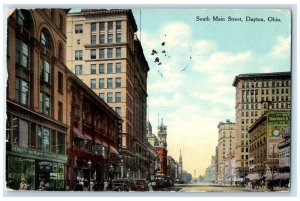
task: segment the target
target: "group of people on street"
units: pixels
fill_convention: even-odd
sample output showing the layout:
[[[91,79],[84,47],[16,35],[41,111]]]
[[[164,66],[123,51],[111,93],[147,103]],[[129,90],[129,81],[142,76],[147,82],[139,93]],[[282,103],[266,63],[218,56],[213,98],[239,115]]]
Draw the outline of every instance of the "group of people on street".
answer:
[[[111,179],[106,180],[98,182],[96,180],[92,179],[91,178],[90,182],[86,179],[82,178],[78,178],[74,188],[75,191],[108,191],[112,190],[112,183]]]

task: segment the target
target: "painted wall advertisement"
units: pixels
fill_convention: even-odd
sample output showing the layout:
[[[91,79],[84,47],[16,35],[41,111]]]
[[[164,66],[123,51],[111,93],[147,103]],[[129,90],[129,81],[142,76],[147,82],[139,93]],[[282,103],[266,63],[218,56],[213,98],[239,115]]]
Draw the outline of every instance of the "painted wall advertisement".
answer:
[[[272,158],[278,159],[279,157],[278,143],[284,138],[288,136],[290,136],[290,112],[279,112],[275,113],[269,113],[267,119],[268,117],[268,142],[267,155],[268,159],[274,159]]]

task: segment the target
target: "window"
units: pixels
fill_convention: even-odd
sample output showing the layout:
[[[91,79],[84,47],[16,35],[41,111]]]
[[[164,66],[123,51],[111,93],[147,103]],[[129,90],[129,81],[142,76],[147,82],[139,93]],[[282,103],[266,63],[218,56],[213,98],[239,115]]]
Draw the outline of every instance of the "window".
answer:
[[[108,28],[109,32],[111,30],[113,30],[113,22],[108,22]]]
[[[117,58],[121,58],[121,48],[116,48],[116,56]]]
[[[102,100],[104,100],[105,94],[104,93],[100,93],[99,96]]]
[[[115,64],[116,72],[117,73],[121,73],[121,63],[117,63]]]
[[[113,34],[108,34],[108,43],[113,43]]]
[[[107,88],[112,88],[113,86],[112,87],[113,81],[112,83],[112,78],[108,78],[107,81]]]
[[[100,59],[104,59],[104,53],[105,55],[104,50],[105,49],[100,49],[100,56],[99,54],[100,58]]]
[[[107,66],[107,73],[113,73],[113,64],[112,63],[108,63]]]
[[[50,116],[50,105],[51,101],[50,99],[50,95],[48,95],[48,94],[44,92],[40,92],[40,103],[39,108],[40,106],[40,112],[48,116]]]
[[[83,33],[83,25],[82,24],[79,24],[75,25],[75,33]]]
[[[121,107],[117,107],[116,106],[115,111],[121,118]]]
[[[100,22],[99,27],[100,25],[100,31],[104,31],[105,29],[105,22]]]
[[[99,64],[99,72],[100,74],[104,74],[104,64]]]
[[[108,48],[107,51],[107,58],[112,58],[113,56],[113,49],[112,48]]]
[[[82,73],[82,65],[75,65],[75,75],[81,75]]]
[[[99,42],[100,44],[104,44],[105,42],[105,35],[104,34],[100,34],[99,38]]]
[[[42,59],[40,67],[40,80],[49,84],[50,84],[51,75],[50,77],[51,70],[51,67],[48,61],[47,61],[43,59]]]
[[[57,143],[58,149],[58,153],[61,154],[65,154],[65,134],[63,133],[58,132],[57,134],[58,136],[57,135],[58,141],[58,145]]]
[[[29,48],[27,44],[20,40],[16,39],[16,63],[26,68],[28,68],[29,62],[28,63],[29,59]]]
[[[116,36],[116,41],[117,43],[121,43],[122,41],[122,34],[121,33],[117,33]]]
[[[121,78],[116,78],[115,81],[115,86],[116,88],[120,88],[121,86]]]
[[[60,13],[59,18],[59,27],[61,31],[64,31],[64,18]]]
[[[91,64],[91,74],[96,74],[96,64]]]
[[[13,132],[13,140],[12,138],[13,144],[18,145],[25,147],[28,147],[28,122],[23,120],[16,117],[13,117],[13,126],[12,124]]]
[[[100,78],[102,79],[99,79],[99,88],[102,89],[104,88],[104,78]]]
[[[96,87],[96,79],[91,79],[90,83],[91,85],[91,89],[95,89]]]
[[[121,25],[122,21],[116,21],[116,29],[119,30],[123,27],[121,27],[122,23]]]
[[[116,92],[115,95],[115,101],[116,103],[120,103],[121,101],[121,92]]]
[[[91,32],[95,32],[96,30],[96,23],[91,23]]]
[[[92,49],[91,52],[91,59],[96,59],[96,49]]]
[[[289,92],[288,88],[286,88],[286,94],[290,93]]]
[[[91,44],[96,44],[96,35],[91,35]]]
[[[38,126],[38,145],[40,145],[40,149],[43,151],[49,152],[50,150],[49,151],[50,145],[49,147],[50,139],[50,129],[44,127]]]
[[[81,50],[76,50],[75,53],[75,60],[82,60],[83,58],[83,51]]]
[[[40,38],[40,42],[42,45],[43,46],[50,49],[51,45],[50,37],[48,31],[44,30],[41,32]]]
[[[63,74],[60,72],[58,72],[58,93],[59,91],[62,95],[63,93],[63,86],[64,88],[63,83]]]
[[[59,121],[63,121],[63,103],[59,101],[58,104],[58,119]]]
[[[107,101],[108,103],[112,103],[112,94],[113,93],[109,92],[107,94]]]
[[[21,103],[25,105],[28,105],[28,96],[29,98],[28,93],[29,89],[28,88],[28,82],[25,81],[17,77],[16,80],[16,88],[15,93],[16,101]]]

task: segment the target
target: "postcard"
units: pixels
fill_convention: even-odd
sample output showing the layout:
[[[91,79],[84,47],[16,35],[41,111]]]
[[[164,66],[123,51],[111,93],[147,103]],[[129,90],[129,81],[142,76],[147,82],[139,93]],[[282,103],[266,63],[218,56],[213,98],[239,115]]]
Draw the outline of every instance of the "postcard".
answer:
[[[8,10],[7,23],[6,69],[8,77],[6,83],[6,103],[5,190],[12,195],[17,192],[47,192],[51,191],[76,192],[111,193],[120,192],[231,192],[289,192],[291,187],[291,133],[292,69],[291,63],[292,22],[292,9],[250,8],[235,9],[231,8],[112,8],[16,8]]]

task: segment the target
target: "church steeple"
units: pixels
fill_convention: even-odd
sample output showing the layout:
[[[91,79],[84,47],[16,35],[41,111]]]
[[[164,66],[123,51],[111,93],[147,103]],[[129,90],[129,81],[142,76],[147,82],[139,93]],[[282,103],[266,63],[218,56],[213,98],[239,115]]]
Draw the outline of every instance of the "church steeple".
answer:
[[[182,160],[181,149],[180,150],[179,163],[180,164],[182,164]]]
[[[167,133],[167,126],[164,125],[163,120],[164,119],[161,119],[161,123],[158,127],[158,136],[164,147],[167,147],[167,141],[166,143]]]

